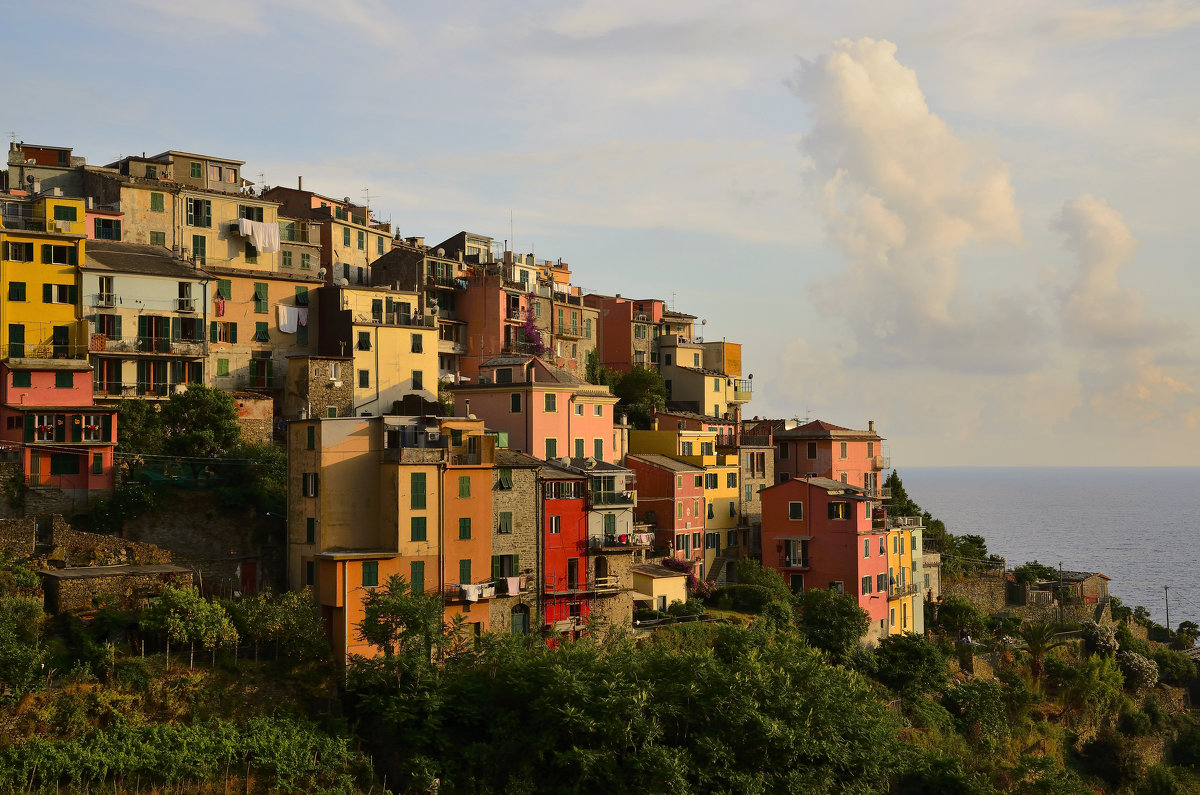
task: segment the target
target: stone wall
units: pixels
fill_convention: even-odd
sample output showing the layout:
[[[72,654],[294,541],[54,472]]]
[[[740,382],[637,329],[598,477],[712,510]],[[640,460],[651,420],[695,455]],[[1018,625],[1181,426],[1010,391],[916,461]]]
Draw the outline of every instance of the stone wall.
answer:
[[[55,515],[52,520],[50,543],[51,548],[46,557],[51,565],[59,567],[66,566],[113,565],[127,564],[142,565],[171,563],[171,553],[152,544],[132,541],[120,537],[76,531],[60,516]]]
[[[189,588],[193,583],[192,572],[133,573],[115,574],[111,576],[68,578],[43,577],[46,611],[52,614],[75,613],[93,609],[95,597],[103,596],[120,596],[122,609],[132,609],[142,607],[147,599],[160,595],[170,583]]]
[[[942,580],[941,585],[941,595],[958,597],[966,600],[985,613],[990,614],[1003,610],[1006,605],[1006,580],[1001,576],[984,576],[953,580]]]
[[[0,455],[0,518],[4,519],[15,518],[21,518],[26,515],[24,511],[24,472],[23,465],[20,459],[12,459],[10,451],[2,451]]]
[[[231,393],[237,413],[237,419],[241,432],[242,441],[247,444],[269,444],[273,437],[273,421],[274,401],[270,396],[251,392],[240,391]]]
[[[492,556],[517,555],[519,572],[529,572],[529,581],[535,589],[538,581],[538,525],[540,500],[538,494],[536,469],[512,467],[512,489],[502,489],[499,485],[499,470],[502,465],[498,464],[492,471],[493,524],[492,529]],[[508,632],[511,628],[511,612],[518,602],[517,597],[498,597],[490,603],[489,626],[493,631]],[[512,513],[512,533],[498,533],[500,512]],[[531,614],[531,626],[536,617],[536,606],[531,595],[520,600],[529,606]]]
[[[229,596],[235,590],[242,590],[242,567],[253,565],[256,569],[256,589],[271,588],[278,591],[286,588],[283,521],[253,516],[245,506],[221,507],[211,490],[170,490],[160,492],[161,509],[126,521],[123,533],[125,538],[154,545],[170,552],[175,563],[198,570],[201,579],[196,584],[207,594]]]
[[[1101,604],[1077,604],[1067,605],[1062,608],[1061,617],[1064,623],[1080,623],[1084,621],[1092,621],[1097,623],[1110,625],[1114,623],[1108,601]],[[1010,606],[1007,610],[1017,615],[1024,620],[1057,623],[1060,617],[1059,606],[1056,602],[1051,604]]]
[[[19,519],[13,518],[0,519],[0,556],[16,560],[32,557],[34,553],[36,540],[36,520],[32,518]]]
[[[594,578],[595,562],[598,557],[603,557],[607,565],[607,577],[615,578],[618,589],[617,593],[599,593],[591,606],[591,620],[599,626],[605,624],[611,627],[631,628],[633,612],[633,578],[632,567],[635,562],[642,562],[643,555],[636,552],[593,552],[591,558],[592,574]]]

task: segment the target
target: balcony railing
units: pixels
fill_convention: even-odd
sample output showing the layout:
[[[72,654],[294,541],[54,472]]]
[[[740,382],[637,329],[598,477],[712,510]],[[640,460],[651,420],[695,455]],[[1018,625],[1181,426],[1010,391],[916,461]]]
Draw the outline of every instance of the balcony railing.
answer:
[[[594,578],[594,590],[598,593],[610,594],[617,593],[621,590],[619,579],[615,576],[608,576],[604,577],[598,577]]]
[[[195,299],[189,298],[177,298],[175,302],[175,309],[179,312],[187,312],[191,313],[196,311],[196,304]]]
[[[179,391],[186,389],[187,384],[175,384],[156,382],[147,382],[141,381],[132,383],[112,382],[97,382],[92,385],[95,397],[135,397],[167,398]]]
[[[571,338],[582,338],[584,335],[584,326],[576,325],[565,325],[556,329],[556,334],[559,336]]]
[[[426,285],[432,287],[439,287],[451,289],[459,289],[461,285],[459,283],[461,280],[457,277],[451,277],[432,275],[427,275],[426,280]]]
[[[890,500],[892,495],[891,488],[889,487],[877,487],[865,488],[864,493],[867,497],[872,497],[883,500]]]
[[[281,222],[279,224],[281,242],[319,243],[317,229],[318,228],[292,222]]]
[[[26,216],[5,215],[0,217],[4,228],[8,230],[58,233],[63,234],[82,234],[83,223],[79,221],[60,220]]]
[[[518,575],[510,577],[501,577],[494,580],[495,594],[501,596],[515,596],[528,591],[532,590],[532,579],[525,575]]]
[[[593,506],[606,505],[634,505],[637,501],[637,495],[636,491],[609,492],[603,491],[593,491],[588,494],[589,505]]]
[[[439,339],[438,344],[438,352],[442,353],[457,354],[461,355],[466,353],[466,348],[465,344],[454,340],[445,340]]]
[[[888,525],[893,528],[918,528],[922,527],[923,518],[916,516],[898,516],[894,517],[890,516],[887,519]]]
[[[354,321],[357,325],[372,324],[391,326],[400,326],[432,329],[437,327],[437,318],[431,315],[397,312],[393,311],[376,314],[359,314]]]
[[[783,556],[782,568],[810,568],[810,560],[806,557],[795,557]]]
[[[468,600],[467,591],[461,584],[448,584],[443,587],[442,593],[445,598],[453,600]],[[495,597],[496,593],[496,587],[494,581],[489,580],[484,582],[471,584],[478,589],[475,594],[477,599],[489,599]]]
[[[156,354],[196,357],[204,356],[204,342],[195,340],[173,340],[162,337],[130,337],[112,338],[99,334],[95,334],[90,337],[89,352],[104,353]]]
[[[915,583],[911,583],[903,585],[894,585],[888,588],[888,592],[889,598],[901,598],[913,595],[917,593],[919,589]]]

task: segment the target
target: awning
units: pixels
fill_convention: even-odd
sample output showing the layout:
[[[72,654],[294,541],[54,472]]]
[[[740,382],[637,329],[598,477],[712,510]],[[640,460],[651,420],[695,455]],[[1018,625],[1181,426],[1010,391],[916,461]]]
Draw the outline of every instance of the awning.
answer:
[[[635,591],[632,592],[633,597],[633,601],[638,602],[636,601],[652,602],[654,601],[653,597],[649,595]]]

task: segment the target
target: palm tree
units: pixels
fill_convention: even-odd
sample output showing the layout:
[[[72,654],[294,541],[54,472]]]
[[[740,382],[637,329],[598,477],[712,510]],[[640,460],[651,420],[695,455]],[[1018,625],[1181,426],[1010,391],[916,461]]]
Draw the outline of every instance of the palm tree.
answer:
[[[1018,635],[1023,644],[1023,648],[1031,657],[1030,666],[1031,674],[1035,680],[1040,680],[1043,673],[1043,659],[1050,650],[1064,644],[1072,633],[1060,631],[1062,626],[1051,622],[1037,621],[1032,621],[1023,624],[1019,630]]]

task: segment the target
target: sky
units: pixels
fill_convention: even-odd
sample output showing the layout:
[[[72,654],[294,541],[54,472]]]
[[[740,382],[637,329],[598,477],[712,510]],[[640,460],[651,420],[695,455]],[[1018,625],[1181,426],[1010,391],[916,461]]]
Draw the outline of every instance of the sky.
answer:
[[[819,419],[859,429],[874,419],[896,466],[1200,466],[1200,355],[1196,344],[1200,238],[1200,91],[1200,4],[1189,2],[832,3],[591,0],[414,4],[378,0],[164,3],[157,0],[66,1],[52,14],[29,2],[6,8],[8,79],[0,84],[5,134],[27,142],[65,146],[101,166],[123,155],[179,149],[245,160],[244,176],[266,185],[289,185],[370,202],[376,216],[433,244],[463,229],[508,241],[516,251],[568,262],[584,290],[662,299],[703,319],[703,337],[740,342],[756,395],[746,415]]]

